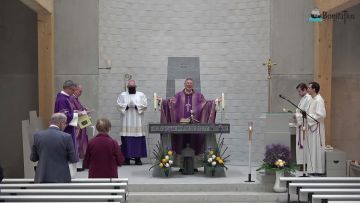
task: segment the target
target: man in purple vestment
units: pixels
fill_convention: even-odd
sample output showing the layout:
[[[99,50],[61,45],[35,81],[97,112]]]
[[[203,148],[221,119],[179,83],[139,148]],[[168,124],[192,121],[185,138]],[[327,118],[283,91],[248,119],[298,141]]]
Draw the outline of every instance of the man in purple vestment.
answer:
[[[78,125],[75,129],[75,134],[77,145],[78,145],[76,150],[80,159],[84,159],[88,142],[88,137],[87,133],[86,128],[81,129]],[[83,106],[79,100],[79,98],[82,94],[82,86],[78,84],[78,85],[74,92],[73,96],[70,97],[72,103],[74,108],[74,110],[76,110],[80,112],[87,112],[87,108]]]
[[[67,118],[67,126],[64,131],[72,136],[72,140],[74,145],[74,148],[77,149],[77,143],[75,137],[75,127],[70,125],[69,125],[73,118],[78,116],[78,111],[74,110],[74,108],[70,100],[70,96],[74,94],[75,90],[76,90],[77,84],[75,83],[71,80],[68,80],[64,82],[62,91],[58,93],[55,102],[54,114],[60,112],[65,114]]]
[[[178,123],[183,118],[189,118],[191,115],[191,111],[194,112],[194,118],[201,123],[215,123],[216,113],[216,100],[206,101],[204,97],[200,92],[196,92],[193,88],[193,81],[191,78],[187,78],[184,84],[185,88],[179,92],[173,97],[166,100],[158,99],[162,100],[161,117],[161,123]],[[204,153],[206,147],[205,144],[205,135],[192,135],[188,134],[186,135],[172,135],[172,145],[173,149],[177,154],[181,154],[181,151],[185,148],[187,144],[190,144],[190,147],[195,150],[195,155],[198,155]]]

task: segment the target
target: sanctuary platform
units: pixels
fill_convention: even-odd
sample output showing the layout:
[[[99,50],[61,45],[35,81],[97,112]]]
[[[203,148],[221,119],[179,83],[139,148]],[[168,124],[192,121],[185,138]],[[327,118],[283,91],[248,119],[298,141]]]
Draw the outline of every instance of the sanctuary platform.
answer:
[[[152,171],[149,171],[151,164],[147,164],[140,166],[123,166],[119,168],[119,178],[129,178],[129,202],[141,203],[150,202],[165,202],[169,203],[188,202],[241,202],[245,203],[256,202],[262,203],[287,202],[287,197],[286,193],[276,193],[272,192],[273,183],[260,183],[256,178],[255,166],[251,175],[256,182],[250,183],[243,182],[248,178],[248,166],[235,166],[229,165],[226,173],[226,177],[206,177],[202,169],[193,175],[183,175],[174,168],[172,176],[167,178],[158,178],[152,177]],[[89,171],[83,171],[77,173],[75,178],[86,178]]]

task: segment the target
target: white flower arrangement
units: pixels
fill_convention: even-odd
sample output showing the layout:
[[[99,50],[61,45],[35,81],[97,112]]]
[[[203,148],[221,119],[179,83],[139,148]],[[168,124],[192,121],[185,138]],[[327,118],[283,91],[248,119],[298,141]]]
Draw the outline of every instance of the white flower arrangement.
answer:
[[[213,168],[218,167],[223,167],[227,169],[227,168],[225,165],[225,163],[230,155],[228,155],[224,157],[225,152],[227,151],[228,147],[227,147],[223,150],[224,139],[220,136],[218,140],[217,141],[216,146],[214,149],[210,148],[209,149],[207,152],[207,153],[203,162],[209,167]]]
[[[172,166],[174,162],[173,160],[173,156],[174,152],[169,148],[164,149],[160,143],[158,142],[157,146],[156,144],[157,150],[156,152],[155,148],[153,153],[157,160],[157,161],[149,170],[156,166],[157,166],[164,171],[165,175],[168,176]]]

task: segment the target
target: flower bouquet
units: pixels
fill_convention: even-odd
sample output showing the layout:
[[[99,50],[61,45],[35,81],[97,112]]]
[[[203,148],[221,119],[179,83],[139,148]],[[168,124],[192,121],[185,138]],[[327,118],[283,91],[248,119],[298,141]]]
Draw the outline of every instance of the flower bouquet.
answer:
[[[294,164],[290,164],[289,160],[290,162],[291,155],[289,147],[279,144],[275,144],[271,145],[267,145],[266,148],[265,157],[263,161],[263,163],[257,170],[257,171],[261,170],[265,170],[265,172],[275,172],[275,182],[273,188],[274,192],[286,192],[287,189],[285,185],[280,181],[280,177],[283,177],[285,173],[290,174],[294,172],[297,168],[298,167]]]
[[[170,175],[172,164],[173,166],[174,160],[174,156],[173,158],[174,153],[172,149],[169,147],[165,148],[158,142],[156,145],[156,149],[153,150],[153,155],[155,156],[156,160],[155,164],[151,166],[149,170],[150,170],[155,167],[155,168],[160,169],[160,174],[154,176],[162,176],[167,177]]]
[[[228,148],[227,146],[224,150],[224,140],[225,139],[220,136],[216,143],[216,144],[215,148],[209,147],[205,155],[204,159],[205,171],[206,175],[211,176],[225,176],[225,174],[224,167],[226,170],[228,169],[225,164],[230,156],[231,155],[225,155],[226,152]]]
[[[290,164],[289,160],[290,162],[291,155],[289,147],[279,144],[275,144],[271,145],[267,145],[266,147],[265,158],[263,159],[263,163],[257,170],[257,171],[264,170],[270,172],[282,171],[286,173],[294,173],[297,168],[298,167],[294,164]]]

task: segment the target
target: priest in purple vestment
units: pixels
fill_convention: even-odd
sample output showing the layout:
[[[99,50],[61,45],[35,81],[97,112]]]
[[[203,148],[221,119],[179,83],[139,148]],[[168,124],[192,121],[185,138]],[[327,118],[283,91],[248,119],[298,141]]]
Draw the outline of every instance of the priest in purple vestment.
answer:
[[[193,81],[191,78],[187,78],[184,84],[185,88],[179,92],[173,97],[169,99],[165,100],[158,98],[161,102],[161,123],[179,123],[182,118],[189,118],[191,115],[191,111],[194,112],[194,118],[201,123],[215,123],[216,115],[216,100],[209,101],[205,100],[204,96],[199,92],[195,91],[193,87]],[[177,154],[181,154],[181,151],[185,148],[187,144],[190,144],[190,147],[195,150],[195,155],[203,154],[206,148],[205,143],[205,135],[197,135],[185,134],[183,135],[172,135],[172,148]]]
[[[78,125],[75,129],[75,136],[77,144],[77,148],[76,150],[80,159],[84,159],[85,154],[88,143],[88,137],[87,133],[86,128],[81,129]],[[87,108],[81,104],[79,98],[82,94],[82,86],[78,84],[78,85],[74,92],[73,96],[70,97],[72,103],[74,107],[74,110],[76,110],[82,113],[86,113],[87,115]]]
[[[74,94],[75,90],[76,90],[77,84],[75,83],[71,80],[68,80],[64,82],[62,91],[58,93],[55,102],[54,114],[60,112],[65,114],[67,118],[67,126],[64,131],[72,136],[72,140],[74,145],[75,150],[77,147],[77,143],[75,137],[75,127],[71,125],[70,124],[74,117],[78,117],[78,111],[74,110],[74,106],[73,106],[71,101],[70,100],[70,96]]]

